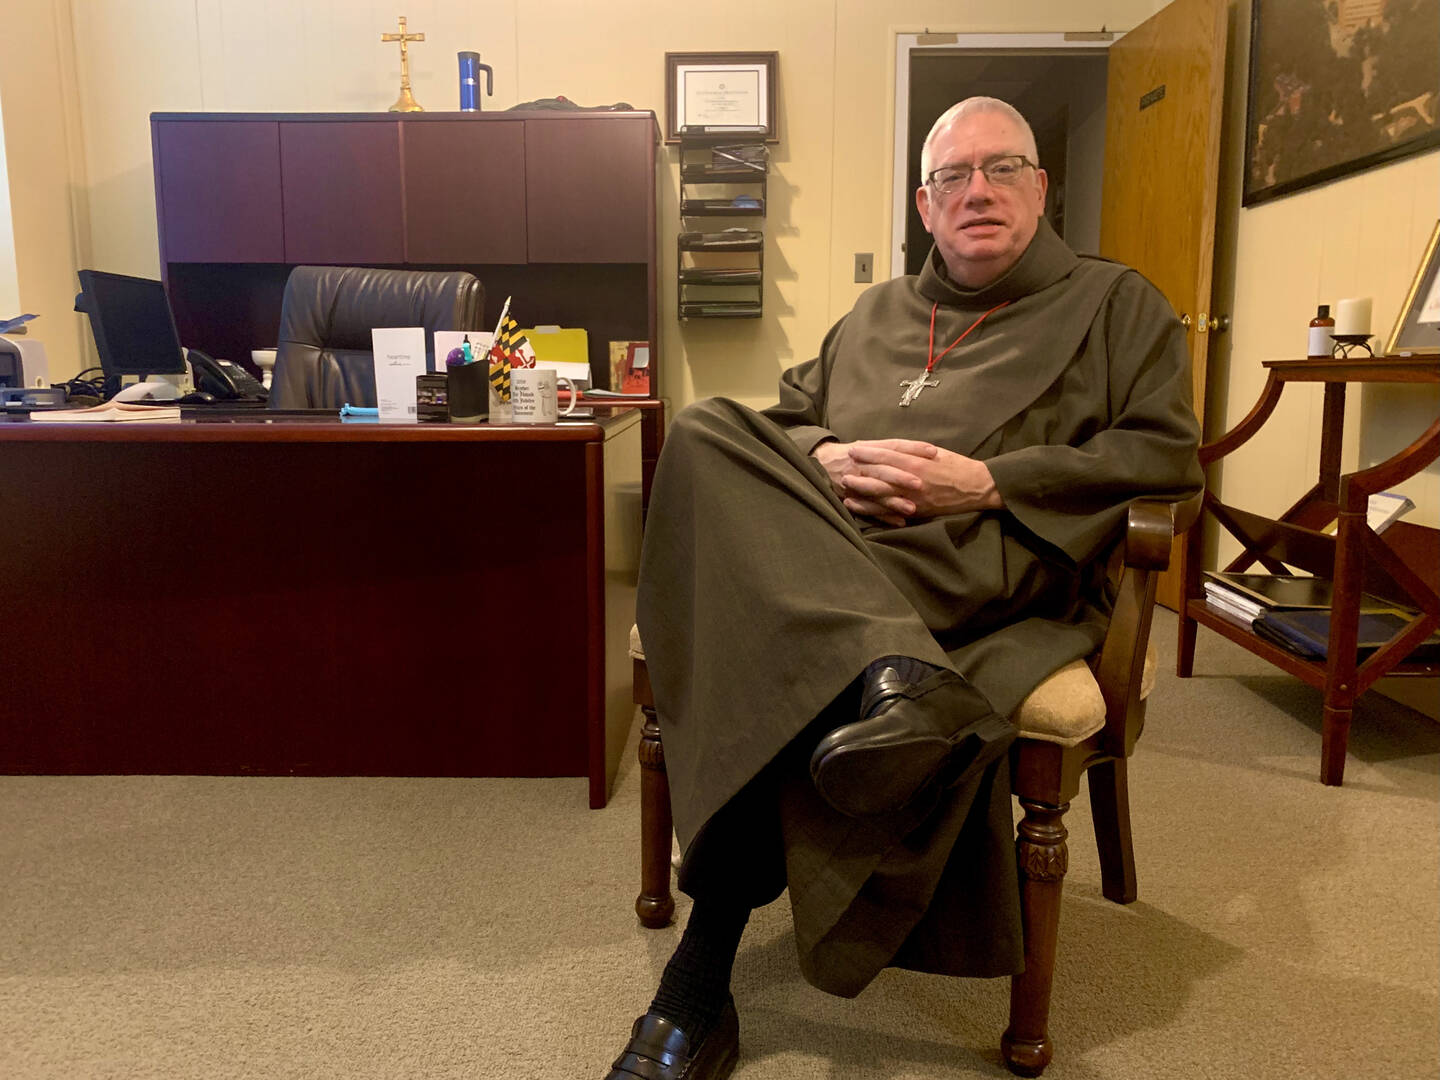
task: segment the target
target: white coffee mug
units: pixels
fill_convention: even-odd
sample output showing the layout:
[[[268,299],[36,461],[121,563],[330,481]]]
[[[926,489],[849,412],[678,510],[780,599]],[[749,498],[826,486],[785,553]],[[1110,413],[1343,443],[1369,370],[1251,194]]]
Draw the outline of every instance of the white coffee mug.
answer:
[[[555,423],[562,416],[568,416],[575,409],[578,397],[573,382],[550,368],[513,368],[510,374],[512,422],[518,424],[542,424]],[[562,412],[558,409],[558,383],[564,383],[571,394],[567,409]]]

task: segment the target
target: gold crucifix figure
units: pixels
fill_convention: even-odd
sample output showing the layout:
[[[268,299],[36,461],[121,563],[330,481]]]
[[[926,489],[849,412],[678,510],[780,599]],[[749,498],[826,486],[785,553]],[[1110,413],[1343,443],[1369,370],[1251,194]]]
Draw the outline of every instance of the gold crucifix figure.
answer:
[[[401,84],[399,98],[387,111],[396,112],[414,112],[425,111],[412,96],[408,62],[408,43],[414,41],[425,41],[424,33],[409,34],[406,29],[407,23],[406,17],[402,15],[399,19],[399,33],[384,33],[381,38],[382,42],[399,42],[401,59]]]

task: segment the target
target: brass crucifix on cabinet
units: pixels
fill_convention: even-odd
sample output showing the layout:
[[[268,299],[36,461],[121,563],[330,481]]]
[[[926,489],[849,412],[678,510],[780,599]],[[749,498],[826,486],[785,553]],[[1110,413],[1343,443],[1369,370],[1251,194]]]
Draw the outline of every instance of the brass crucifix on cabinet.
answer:
[[[399,33],[382,33],[382,42],[399,42],[401,59],[401,84],[399,98],[387,111],[396,112],[414,112],[425,111],[412,96],[408,62],[408,43],[414,41],[425,41],[424,33],[409,34],[406,29],[407,23],[406,17],[402,15],[399,19]]]

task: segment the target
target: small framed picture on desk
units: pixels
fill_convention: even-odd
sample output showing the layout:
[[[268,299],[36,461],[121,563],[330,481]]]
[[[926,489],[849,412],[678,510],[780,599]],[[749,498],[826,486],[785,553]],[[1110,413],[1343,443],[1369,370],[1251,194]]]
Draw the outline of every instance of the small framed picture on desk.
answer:
[[[610,391],[631,395],[649,395],[651,387],[650,345],[644,341],[610,341]]]

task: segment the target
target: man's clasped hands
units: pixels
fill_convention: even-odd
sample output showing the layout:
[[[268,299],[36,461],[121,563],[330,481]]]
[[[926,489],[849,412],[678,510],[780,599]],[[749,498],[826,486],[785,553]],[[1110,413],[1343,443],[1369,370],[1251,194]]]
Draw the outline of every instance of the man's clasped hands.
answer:
[[[920,440],[882,439],[843,443],[831,440],[818,444],[811,452],[825,470],[836,493],[853,514],[872,517],[892,526],[902,526],[912,519],[1003,507],[1003,500],[985,463]]]

